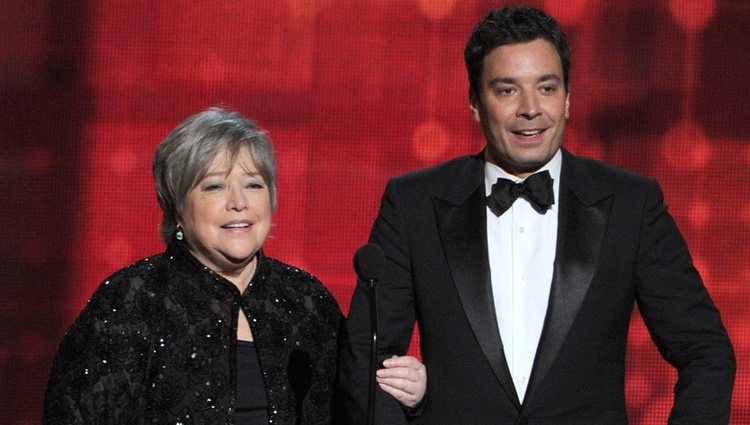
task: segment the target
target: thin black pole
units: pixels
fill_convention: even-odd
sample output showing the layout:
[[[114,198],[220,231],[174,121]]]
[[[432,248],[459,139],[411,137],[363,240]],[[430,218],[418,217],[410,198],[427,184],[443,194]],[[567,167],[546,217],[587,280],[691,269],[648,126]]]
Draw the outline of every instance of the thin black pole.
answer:
[[[378,321],[376,291],[375,279],[367,279],[370,292],[370,305],[371,341],[370,376],[368,394],[368,425],[375,425],[375,416],[376,372],[378,368],[377,353],[377,339]]]

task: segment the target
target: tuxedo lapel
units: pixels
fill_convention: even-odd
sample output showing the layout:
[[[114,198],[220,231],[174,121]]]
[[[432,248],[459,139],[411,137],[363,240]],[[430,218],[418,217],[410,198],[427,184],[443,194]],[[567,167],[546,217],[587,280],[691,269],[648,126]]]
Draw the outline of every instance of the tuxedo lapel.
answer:
[[[483,161],[475,161],[474,167],[469,167],[445,198],[434,198],[434,205],[441,242],[450,271],[465,313],[475,336],[494,373],[508,396],[516,406],[520,405],[506,361],[497,323],[492,293],[487,249],[486,228],[486,211],[485,190],[483,182]]]
[[[563,150],[563,166],[561,176],[557,248],[547,313],[537,352],[527,393],[526,399],[532,396],[552,365],[572,325],[590,285],[597,265],[612,201],[611,193],[596,189],[597,181],[576,167],[576,158]]]

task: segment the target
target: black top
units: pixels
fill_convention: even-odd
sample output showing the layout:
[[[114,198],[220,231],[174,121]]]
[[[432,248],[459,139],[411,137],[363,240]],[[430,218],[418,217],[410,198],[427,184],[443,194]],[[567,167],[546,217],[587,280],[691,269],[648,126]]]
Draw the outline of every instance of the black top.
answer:
[[[259,253],[257,270],[242,295],[235,285],[209,269],[192,256],[183,243],[173,240],[165,253],[148,258],[117,272],[101,284],[62,341],[52,369],[45,398],[44,425],[95,423],[102,425],[127,424],[221,424],[232,423],[235,417],[236,387],[236,322],[241,311],[245,313],[252,330],[266,398],[268,422],[277,425],[328,425],[331,421],[331,401],[336,368],[338,331],[343,316],[331,294],[310,274]]]
[[[235,413],[235,425],[268,425],[267,404],[267,399],[264,385],[257,354],[254,342],[237,340],[237,379]]]

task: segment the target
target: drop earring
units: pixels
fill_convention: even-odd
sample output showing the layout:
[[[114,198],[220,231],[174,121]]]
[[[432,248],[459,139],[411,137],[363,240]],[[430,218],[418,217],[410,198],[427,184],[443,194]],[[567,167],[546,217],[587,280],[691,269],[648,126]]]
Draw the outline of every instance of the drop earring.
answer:
[[[175,237],[178,241],[182,241],[184,237],[181,227],[178,225],[177,224],[176,230]]]

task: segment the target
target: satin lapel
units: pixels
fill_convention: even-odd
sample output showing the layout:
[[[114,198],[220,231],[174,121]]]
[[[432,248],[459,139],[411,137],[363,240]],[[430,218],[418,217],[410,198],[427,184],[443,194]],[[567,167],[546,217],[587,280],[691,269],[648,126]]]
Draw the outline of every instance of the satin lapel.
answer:
[[[456,205],[447,200],[435,199],[434,204],[442,246],[462,305],[475,336],[483,352],[506,393],[516,405],[520,406],[506,361],[498,328],[492,293],[487,250],[485,199],[483,184],[479,186],[463,204]]]
[[[525,400],[529,399],[537,389],[554,361],[571,327],[589,287],[596,269],[612,201],[609,195],[590,196],[586,201],[582,201],[571,187],[576,184],[592,185],[594,180],[577,177],[570,172],[563,175],[560,190],[560,213],[558,221],[558,236],[557,249],[547,313],[534,364],[531,378]],[[563,157],[570,163],[572,159],[568,157]]]

